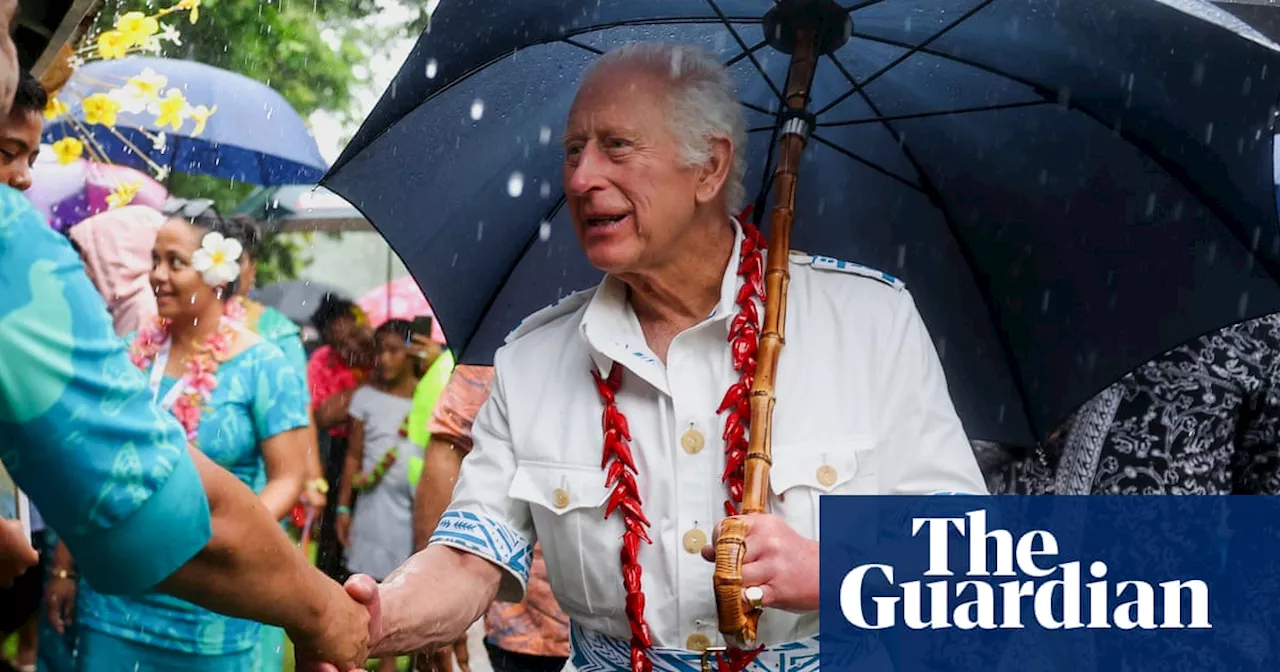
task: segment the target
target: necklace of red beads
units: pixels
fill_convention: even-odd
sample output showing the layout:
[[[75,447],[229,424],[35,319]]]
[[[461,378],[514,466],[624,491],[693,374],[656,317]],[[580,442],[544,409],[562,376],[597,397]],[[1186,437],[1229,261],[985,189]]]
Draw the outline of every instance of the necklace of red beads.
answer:
[[[631,438],[627,419],[616,405],[616,394],[621,387],[623,368],[614,363],[606,379],[593,369],[592,374],[604,406],[602,421],[603,431],[602,468],[608,467],[606,486],[613,488],[606,507],[606,520],[616,511],[621,513],[624,524],[621,564],[626,598],[626,610],[631,632],[631,672],[652,672],[652,663],[645,651],[652,646],[651,634],[644,616],[645,598],[641,585],[642,568],[638,560],[639,542],[652,543],[646,531],[650,524],[644,513],[636,479],[637,471],[629,444]],[[748,433],[751,420],[749,394],[753,381],[759,337],[759,313],[755,302],[765,299],[763,279],[764,266],[762,252],[766,246],[764,237],[753,225],[744,223],[738,275],[744,280],[736,296],[737,313],[731,323],[728,338],[732,354],[732,365],[740,377],[726,392],[716,413],[727,413],[722,437],[725,442],[726,465],[722,475],[729,497],[724,503],[726,516],[737,516],[743,495],[743,467],[748,447]],[[728,655],[716,654],[721,668],[736,672],[748,666],[761,649],[746,652],[730,649]],[[746,213],[738,219],[745,222]]]

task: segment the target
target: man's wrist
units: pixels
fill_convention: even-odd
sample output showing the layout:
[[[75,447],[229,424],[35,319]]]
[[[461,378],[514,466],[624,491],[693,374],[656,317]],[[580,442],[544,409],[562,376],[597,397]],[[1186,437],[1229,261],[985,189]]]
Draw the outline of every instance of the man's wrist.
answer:
[[[348,505],[338,505],[335,510],[336,515],[350,515],[352,512]]]

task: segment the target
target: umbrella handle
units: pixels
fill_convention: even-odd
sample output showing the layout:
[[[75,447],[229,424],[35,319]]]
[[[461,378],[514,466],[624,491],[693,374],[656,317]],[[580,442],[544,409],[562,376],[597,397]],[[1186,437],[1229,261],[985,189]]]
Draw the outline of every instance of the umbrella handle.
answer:
[[[777,363],[785,340],[784,331],[789,272],[790,238],[794,214],[797,175],[800,159],[813,126],[813,118],[806,108],[817,62],[819,23],[816,16],[793,16],[794,40],[785,96],[786,108],[780,116],[783,124],[779,144],[780,153],[773,183],[776,190],[775,206],[771,212],[769,244],[765,274],[765,304],[756,366],[749,399],[751,415],[748,450],[744,465],[743,514],[766,513],[771,451],[771,431]],[[751,649],[757,645],[757,627],[761,612],[748,607],[743,598],[742,564],[745,556],[748,524],[744,518],[730,517],[721,521],[715,547],[715,569],[713,581],[717,604],[718,629],[728,639]]]

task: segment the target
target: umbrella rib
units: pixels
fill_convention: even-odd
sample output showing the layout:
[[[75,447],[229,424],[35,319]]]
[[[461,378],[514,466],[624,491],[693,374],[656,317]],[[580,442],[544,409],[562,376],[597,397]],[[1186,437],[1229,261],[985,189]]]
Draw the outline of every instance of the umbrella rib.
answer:
[[[768,116],[776,116],[776,112],[769,110],[757,105],[744,101],[740,101],[741,105],[744,107]]]
[[[935,184],[930,178],[922,165],[907,146],[905,140],[889,120],[882,117],[882,123],[901,149],[905,158],[913,167],[921,184],[922,191],[939,211],[973,278],[975,285],[987,308],[989,316],[996,326],[995,333],[1016,391],[1023,404],[1024,414],[1034,436],[1039,437],[1039,430],[1029,412],[1032,407],[1028,391],[1020,373],[1013,347],[1008,339],[997,303],[989,286],[978,273],[975,255],[972,248],[960,234],[955,220]],[[858,93],[874,114],[881,116],[880,110],[865,91],[859,88]],[[837,62],[835,55],[831,55],[832,60]]]
[[[883,167],[878,164],[860,156],[852,151],[838,145],[820,136],[815,132],[812,136],[813,139],[850,158],[913,189],[917,191],[923,191],[922,187],[888,169]]]
[[[1022,108],[1049,104],[1052,102],[1044,99],[1028,101],[953,109],[938,111],[874,117],[875,118],[817,123],[817,127],[835,127],[861,125],[865,124],[930,118],[935,117]]]
[[[1173,178],[1231,232],[1237,240],[1263,268],[1274,281],[1280,283],[1280,264],[1258,252],[1242,223],[1230,216],[1220,207],[1218,199],[1212,197],[1203,190],[1198,181],[1193,179],[1181,168],[1167,160],[1146,141],[1120,125],[1109,123],[1098,114],[1075,101],[1061,102],[1057,99],[1057,92],[1050,91],[1035,82],[969,59],[922,47],[920,52],[972,67],[1026,86],[1052,104],[1058,104],[1068,109],[1074,109],[1105,128],[1114,132],[1135,147],[1146,158],[1158,166]],[[909,45],[887,38],[854,33],[854,36],[883,44],[905,48]]]
[[[582,43],[570,37],[566,37],[561,39],[562,42],[599,55],[604,55],[604,51],[595,47]]]
[[[994,0],[983,0],[978,4],[970,9],[920,43],[909,47],[907,51],[858,84],[854,84],[851,90],[838,97],[819,110],[815,114],[820,115],[857,93],[861,88],[865,87],[918,52],[924,51],[927,46],[943,36],[992,3]]]
[[[864,0],[866,1],[845,8],[846,12],[850,14],[856,11],[880,4],[886,0]]]
[[[724,63],[726,68],[731,67],[743,59],[748,57],[767,45],[767,41],[763,40],[744,51]]]
[[[739,33],[735,29],[729,19],[718,6],[715,0],[707,0],[709,5],[754,66],[777,98],[781,101],[785,98],[780,89],[772,80]]]

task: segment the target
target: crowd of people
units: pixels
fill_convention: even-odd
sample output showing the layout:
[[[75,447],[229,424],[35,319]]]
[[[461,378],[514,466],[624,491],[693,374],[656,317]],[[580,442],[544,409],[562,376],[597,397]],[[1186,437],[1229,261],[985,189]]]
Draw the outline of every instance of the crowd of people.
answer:
[[[762,307],[764,236],[734,215],[743,207],[746,129],[729,73],[714,57],[687,45],[631,44],[601,56],[579,84],[564,135],[566,201],[584,254],[605,280],[527,318],[507,339],[491,367],[457,366],[450,350],[409,319],[372,325],[355,305],[330,295],[311,318],[322,342],[304,345],[297,325],[246,296],[254,281],[255,232],[251,222],[222,216],[206,201],[174,201],[161,212],[120,208],[56,234],[22,200],[40,130],[31,123],[41,95],[0,48],[0,151],[5,149],[0,202],[0,435],[0,456],[45,519],[43,571],[34,548],[0,520],[0,579],[36,597],[40,613],[5,620],[11,631],[45,622],[52,632],[23,636],[49,670],[277,670],[286,634],[306,667],[345,672],[376,658],[381,670],[396,669],[396,656],[415,656],[419,670],[467,669],[466,630],[485,619],[486,655],[495,670],[624,669],[703,670],[709,653],[729,643],[717,629],[712,543],[741,505],[748,378]],[[761,648],[718,669],[777,669],[818,651],[818,500],[825,494],[1060,493],[1212,494],[1277,492],[1280,322],[1273,316],[1238,325],[1168,353],[1092,399],[1044,448],[972,445],[956,414],[938,355],[911,294],[901,283],[814,265],[798,253],[791,257],[786,353],[778,369],[769,514],[746,515],[743,607],[759,614]],[[318,567],[311,565],[281,526],[299,504],[318,512]],[[12,0],[0,0],[0,24],[12,17]]]

